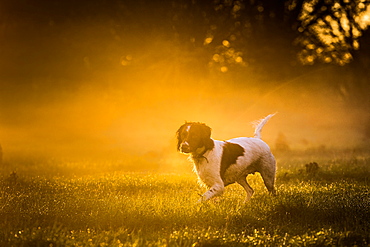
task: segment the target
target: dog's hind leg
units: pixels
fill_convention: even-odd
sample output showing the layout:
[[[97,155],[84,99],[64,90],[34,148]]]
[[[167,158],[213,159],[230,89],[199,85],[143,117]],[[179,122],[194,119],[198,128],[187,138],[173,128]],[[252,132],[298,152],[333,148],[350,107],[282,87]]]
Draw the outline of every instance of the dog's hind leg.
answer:
[[[260,160],[258,172],[260,173],[265,185],[267,189],[272,195],[276,195],[276,191],[274,186],[275,182],[276,168],[276,162],[274,157],[271,153],[267,155],[263,156]]]
[[[270,169],[265,169],[260,171],[261,176],[267,189],[272,195],[276,195],[276,191],[274,186],[275,182],[275,169],[274,167],[270,167]]]
[[[239,180],[235,181],[242,186],[245,190],[247,194],[245,201],[249,201],[253,194],[254,194],[254,190],[253,189],[248,183],[246,179],[247,178],[243,176],[243,178],[242,176]]]

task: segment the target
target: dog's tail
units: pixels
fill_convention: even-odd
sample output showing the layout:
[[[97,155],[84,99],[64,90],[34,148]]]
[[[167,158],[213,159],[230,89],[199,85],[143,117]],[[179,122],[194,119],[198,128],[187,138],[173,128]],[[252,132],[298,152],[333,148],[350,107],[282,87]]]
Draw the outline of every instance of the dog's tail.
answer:
[[[276,113],[269,115],[263,119],[259,120],[255,122],[254,121],[255,128],[254,137],[257,138],[261,139],[261,131],[263,127],[271,117],[273,117]]]

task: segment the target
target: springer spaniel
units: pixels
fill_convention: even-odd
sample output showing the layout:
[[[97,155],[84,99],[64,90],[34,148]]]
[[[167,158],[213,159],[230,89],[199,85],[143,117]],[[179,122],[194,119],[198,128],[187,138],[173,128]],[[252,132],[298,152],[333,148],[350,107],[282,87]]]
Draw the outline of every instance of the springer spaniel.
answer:
[[[274,195],[277,194],[274,187],[276,168],[276,161],[270,150],[269,146],[265,142],[261,140],[261,130],[268,120],[275,114],[271,114],[259,122],[255,129],[254,138],[242,137],[232,139],[225,141],[212,140],[211,135],[211,128],[202,123],[192,122],[187,122],[180,127],[177,132],[177,150],[185,154],[189,154],[194,164],[194,168],[199,178],[199,179],[210,189],[201,196],[200,202],[208,200],[223,193],[225,186],[236,182],[244,188],[247,194],[246,200],[250,199],[254,191],[248,183],[246,179],[249,174],[260,173],[262,177],[267,190]]]

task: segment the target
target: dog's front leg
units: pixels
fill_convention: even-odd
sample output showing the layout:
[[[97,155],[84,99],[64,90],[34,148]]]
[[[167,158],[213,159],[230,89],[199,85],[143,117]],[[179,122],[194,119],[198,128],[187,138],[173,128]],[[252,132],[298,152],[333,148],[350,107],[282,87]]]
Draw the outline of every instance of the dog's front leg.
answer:
[[[208,200],[216,196],[219,196],[223,194],[224,190],[224,185],[222,184],[215,184],[206,192],[202,195],[202,197],[197,201],[199,202],[203,202]]]

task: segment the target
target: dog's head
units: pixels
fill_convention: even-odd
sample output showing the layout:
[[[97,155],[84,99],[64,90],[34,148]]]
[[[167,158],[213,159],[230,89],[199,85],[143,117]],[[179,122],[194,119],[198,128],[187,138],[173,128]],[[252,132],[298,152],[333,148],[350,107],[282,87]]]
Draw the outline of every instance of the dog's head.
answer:
[[[211,128],[206,125],[202,123],[187,122],[181,126],[176,133],[178,142],[177,147],[178,151],[185,153],[195,153],[200,152],[197,150],[202,150],[204,151],[213,149],[214,143],[211,137]]]

